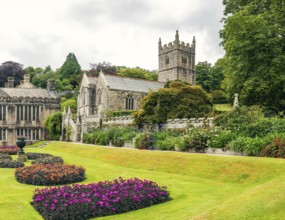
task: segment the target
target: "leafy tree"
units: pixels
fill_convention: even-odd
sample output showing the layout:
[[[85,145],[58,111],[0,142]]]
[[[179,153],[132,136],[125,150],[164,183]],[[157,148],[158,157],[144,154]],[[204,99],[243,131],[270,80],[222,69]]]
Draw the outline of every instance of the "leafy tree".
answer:
[[[106,74],[108,74],[115,75],[117,71],[116,66],[112,65],[110,62],[102,61],[104,62],[94,63],[90,63],[90,70],[87,71],[87,74],[90,75],[95,76],[99,76],[99,74],[101,71]]]
[[[52,140],[59,140],[60,138],[61,132],[62,114],[61,112],[55,112],[47,117],[44,122],[44,128],[47,130],[48,138]]]
[[[19,85],[21,81],[23,78],[24,72],[23,65],[12,61],[8,61],[3,63],[0,65],[0,87],[5,87],[5,83],[7,82],[8,77],[14,77],[14,80],[15,86]]]
[[[224,0],[225,9],[224,28],[221,32],[222,44],[226,52],[225,57],[225,66],[224,71],[226,78],[226,89],[231,97],[235,93],[239,93],[240,97],[241,103],[248,105],[262,105],[275,108],[281,110],[285,110],[285,92],[284,88],[285,80],[285,16],[285,2],[280,0]]]
[[[47,87],[47,81],[50,79],[57,80],[59,76],[58,75],[55,71],[51,70],[49,71],[44,73],[44,72],[38,74],[34,76],[32,80],[32,84],[36,86],[36,87],[45,88]]]
[[[81,73],[82,75],[81,67],[78,62],[76,56],[73,54],[75,53],[69,53],[67,56],[66,60],[59,70],[58,71],[61,80],[66,79],[68,79],[70,84],[75,88],[78,84],[80,77]]]
[[[185,118],[198,117],[204,117],[210,112],[212,108],[212,104],[208,95],[204,90],[197,86],[192,86],[186,85],[180,82],[172,82],[169,88],[162,88],[157,91],[153,91],[148,93],[142,100],[142,110],[139,111],[134,115],[136,124],[149,123],[158,124],[166,122],[167,119]]]
[[[208,92],[215,90],[220,89],[221,85],[222,80],[223,82],[224,77],[222,71],[223,73],[223,63],[221,58],[220,60],[218,60],[214,66],[210,65],[212,64],[207,62],[208,61],[200,62],[196,65],[196,73],[197,75],[196,80],[197,84],[202,86],[202,88],[206,90]]]
[[[154,81],[158,79],[158,75],[157,72],[153,71],[146,70],[139,67],[132,68],[124,67],[119,67],[118,70],[117,75],[122,76],[130,77],[133,78],[137,78],[141,79],[150,80]]]

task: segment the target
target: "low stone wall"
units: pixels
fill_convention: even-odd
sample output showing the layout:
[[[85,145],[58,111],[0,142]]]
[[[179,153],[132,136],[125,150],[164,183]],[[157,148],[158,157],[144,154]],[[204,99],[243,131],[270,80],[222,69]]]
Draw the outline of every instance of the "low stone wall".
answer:
[[[183,119],[168,119],[166,123],[163,126],[164,129],[183,129],[191,127],[189,126],[198,127],[209,127],[213,126],[213,118],[192,118],[188,119],[187,118]]]

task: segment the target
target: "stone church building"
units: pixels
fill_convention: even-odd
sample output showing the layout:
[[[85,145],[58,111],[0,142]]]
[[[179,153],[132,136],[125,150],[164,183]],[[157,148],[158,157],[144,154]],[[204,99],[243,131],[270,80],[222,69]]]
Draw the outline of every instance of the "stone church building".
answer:
[[[28,143],[32,143],[33,141],[44,140],[45,138],[45,131],[43,127],[43,123],[46,117],[56,111],[60,111],[60,99],[56,95],[53,81],[48,81],[47,89],[42,89],[34,87],[30,82],[30,77],[25,74],[24,79],[18,87],[14,87],[14,77],[8,77],[8,81],[3,88],[0,88],[0,146],[9,145],[15,145],[17,137],[21,136],[25,137]]]
[[[159,67],[158,72],[158,81],[150,81],[144,80],[105,74],[101,72],[98,77],[83,75],[77,100],[77,117],[76,122],[72,120],[70,110],[63,112],[63,129],[62,140],[66,139],[65,132],[69,126],[73,131],[70,139],[74,141],[81,141],[83,134],[93,129],[102,125],[102,119],[104,119],[107,111],[139,110],[141,100],[149,91],[163,88],[167,80],[173,80],[177,79],[188,82],[193,85],[195,84],[195,51],[196,43],[194,37],[191,45],[188,43],[180,42],[178,31],[176,31],[175,40],[167,45],[162,46],[161,39],[159,39],[158,48]]]

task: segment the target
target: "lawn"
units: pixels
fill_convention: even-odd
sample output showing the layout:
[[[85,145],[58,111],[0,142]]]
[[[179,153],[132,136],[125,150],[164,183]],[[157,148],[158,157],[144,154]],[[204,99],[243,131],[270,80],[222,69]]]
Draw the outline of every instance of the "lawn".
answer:
[[[63,158],[66,164],[73,164],[84,166],[86,170],[87,178],[83,183],[89,183],[107,179],[111,180],[120,177],[126,178],[135,177],[156,181],[160,185],[166,185],[171,193],[172,200],[163,204],[119,215],[100,218],[99,219],[133,220],[148,219],[168,219],[172,220],[199,219],[284,219],[285,213],[285,160],[281,159],[205,155],[174,152],[164,152],[102,147],[62,142],[54,142],[42,148],[27,148],[26,151],[50,153]],[[14,177],[14,169],[0,169],[0,213],[1,219],[9,220],[15,219],[19,220],[42,219],[29,203],[35,186],[24,185],[17,182]]]

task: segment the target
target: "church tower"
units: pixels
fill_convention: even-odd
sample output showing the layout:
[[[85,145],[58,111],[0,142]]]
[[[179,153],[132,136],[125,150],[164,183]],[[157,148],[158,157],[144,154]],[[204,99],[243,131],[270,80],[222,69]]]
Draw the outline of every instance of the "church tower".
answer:
[[[165,82],[168,80],[173,80],[177,79],[188,82],[193,85],[195,85],[196,78],[195,69],[195,52],[196,44],[195,37],[193,37],[192,44],[187,43],[185,44],[184,42],[179,40],[179,34],[176,30],[175,40],[169,43],[162,46],[161,38],[159,38],[158,47],[159,64],[158,73],[158,81]]]

